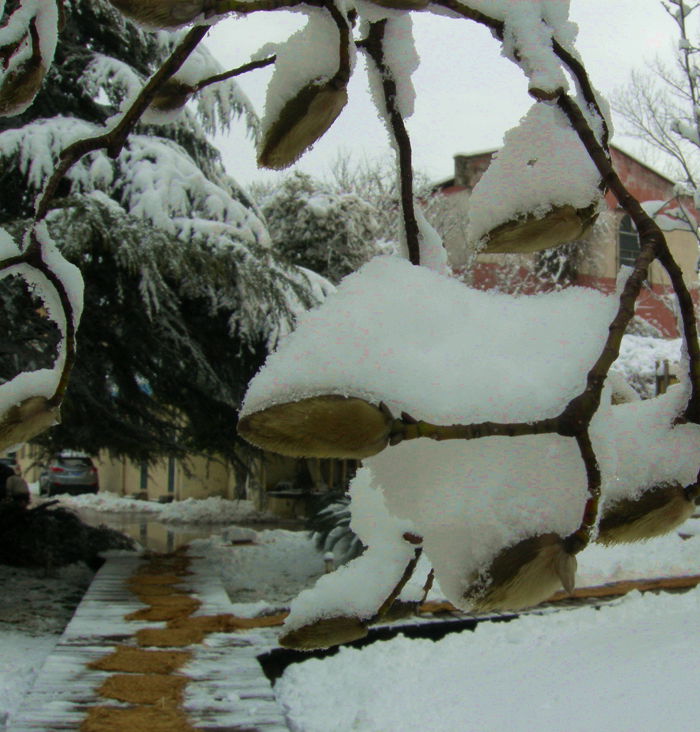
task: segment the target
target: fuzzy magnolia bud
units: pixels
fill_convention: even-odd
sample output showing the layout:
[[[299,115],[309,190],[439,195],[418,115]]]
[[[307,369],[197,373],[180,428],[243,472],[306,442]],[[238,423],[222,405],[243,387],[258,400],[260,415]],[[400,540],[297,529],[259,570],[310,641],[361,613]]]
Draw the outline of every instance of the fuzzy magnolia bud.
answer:
[[[5,450],[15,445],[29,440],[60,421],[58,408],[50,405],[44,397],[31,397],[12,407],[0,417],[0,451]]]
[[[367,625],[354,616],[338,616],[340,617],[324,618],[289,632],[279,638],[279,642],[281,646],[298,650],[307,650],[322,649],[360,639],[366,636],[368,632]]]
[[[348,97],[345,87],[337,88],[329,83],[312,82],[303,88],[284,105],[278,117],[268,129],[263,138],[258,157],[259,166],[274,169],[283,169],[291,165],[328,130],[347,103]]]
[[[553,248],[581,238],[597,219],[596,206],[592,206],[582,209],[576,209],[569,204],[552,209],[542,217],[529,216],[522,220],[510,221],[496,227],[486,235],[484,247],[480,250],[485,253],[530,253]]]
[[[640,541],[663,535],[670,532],[689,518],[693,513],[695,506],[693,499],[694,491],[684,489],[678,482],[656,485],[644,491],[635,499],[625,498],[604,504],[600,521],[597,542],[607,545]]]
[[[159,88],[150,105],[150,109],[157,112],[169,113],[178,111],[183,108],[190,99],[195,90],[193,86],[184,83],[173,78],[170,78]]]
[[[361,459],[378,453],[387,446],[393,420],[386,410],[375,406],[361,399],[330,395],[302,399],[297,402],[279,404],[241,418],[238,427],[239,434],[254,445],[267,450],[292,457],[345,458]]]
[[[213,9],[213,0],[108,0],[111,4],[127,17],[149,28],[160,29],[176,28],[191,22],[201,14]]]
[[[470,608],[480,612],[499,610],[516,610],[536,605],[548,599],[563,586],[568,593],[574,590],[577,559],[565,550],[563,540],[557,534],[549,533],[523,540],[501,551],[495,558],[488,569],[471,579],[470,586],[463,596]]]
[[[31,21],[28,33],[17,47],[0,49],[0,57],[5,57],[8,69],[0,81],[0,116],[10,116],[22,113],[31,103],[42,85],[46,72],[40,49],[40,41],[35,20]],[[25,59],[16,64],[12,64],[12,55],[21,52],[26,43],[31,45],[31,54]]]

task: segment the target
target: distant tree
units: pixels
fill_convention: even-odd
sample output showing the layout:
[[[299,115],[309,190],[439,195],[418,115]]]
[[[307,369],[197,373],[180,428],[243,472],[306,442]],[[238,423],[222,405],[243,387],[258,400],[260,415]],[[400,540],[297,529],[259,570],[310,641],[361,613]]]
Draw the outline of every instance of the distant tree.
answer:
[[[700,35],[697,29],[691,30],[691,21],[698,18],[698,3],[688,3],[677,0],[669,0],[660,2],[676,25],[677,49],[673,63],[668,64],[658,59],[648,64],[646,70],[634,71],[627,86],[616,94],[611,106],[625,122],[622,130],[625,134],[638,139],[659,153],[670,175],[678,181],[676,200],[662,211],[665,215],[683,221],[699,236],[697,222],[682,204],[680,196],[692,196],[696,208],[700,207],[700,77]]]
[[[280,185],[262,192],[260,203],[276,250],[295,264],[311,269],[336,283],[346,275],[354,271],[376,254],[382,251],[382,230],[377,208],[354,191],[339,191],[316,180],[306,173],[295,172],[285,178]]]

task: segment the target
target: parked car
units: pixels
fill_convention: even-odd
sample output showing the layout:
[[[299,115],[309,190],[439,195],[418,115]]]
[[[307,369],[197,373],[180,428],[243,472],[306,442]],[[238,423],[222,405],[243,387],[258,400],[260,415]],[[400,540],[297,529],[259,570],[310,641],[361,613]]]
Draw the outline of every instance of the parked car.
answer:
[[[81,453],[68,452],[56,454],[42,470],[39,479],[39,488],[40,494],[49,496],[59,494],[65,494],[76,495],[86,493],[97,493],[99,489],[98,472],[90,457]]]

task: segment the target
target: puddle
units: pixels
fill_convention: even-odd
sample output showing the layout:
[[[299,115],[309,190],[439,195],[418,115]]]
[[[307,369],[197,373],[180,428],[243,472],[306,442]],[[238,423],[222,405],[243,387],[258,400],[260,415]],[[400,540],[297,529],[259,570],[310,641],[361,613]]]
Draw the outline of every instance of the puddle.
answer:
[[[220,534],[230,528],[233,524],[179,523],[175,524],[158,521],[148,514],[136,515],[129,513],[112,513],[81,509],[78,513],[84,522],[93,526],[105,525],[131,537],[149,550],[165,553],[171,552],[197,539],[207,538],[215,534]],[[267,529],[283,529],[295,531],[306,531],[304,523],[297,520],[280,520],[278,521],[252,522],[237,522],[237,525],[259,531]]]
[[[105,525],[117,530],[133,538],[144,547],[153,551],[166,553],[171,552],[183,546],[196,539],[206,538],[214,534],[220,533],[225,527],[219,524],[180,524],[164,523],[145,516],[135,516],[131,514],[121,514],[92,511],[83,509],[79,511],[80,519],[93,526]]]

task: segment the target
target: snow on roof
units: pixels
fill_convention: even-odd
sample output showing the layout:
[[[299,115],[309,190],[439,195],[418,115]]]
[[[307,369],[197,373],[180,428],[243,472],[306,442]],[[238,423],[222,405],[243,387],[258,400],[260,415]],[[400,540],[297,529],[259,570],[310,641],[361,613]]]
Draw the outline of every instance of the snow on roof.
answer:
[[[648,215],[652,217],[658,225],[663,231],[684,231],[693,232],[693,228],[688,221],[694,218],[685,206],[679,205],[677,198],[672,200],[653,200],[641,202],[642,207]]]

